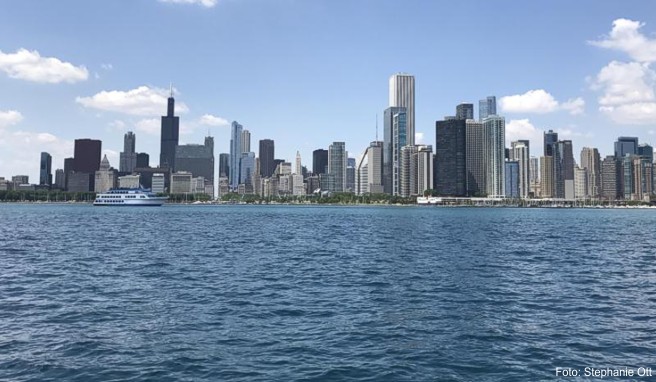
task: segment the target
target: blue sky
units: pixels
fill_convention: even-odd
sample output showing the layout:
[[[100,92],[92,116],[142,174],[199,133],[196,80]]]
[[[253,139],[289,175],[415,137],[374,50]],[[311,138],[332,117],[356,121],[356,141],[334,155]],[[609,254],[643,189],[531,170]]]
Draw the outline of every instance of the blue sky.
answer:
[[[257,151],[258,139],[275,139],[277,157],[292,161],[298,149],[306,166],[311,167],[311,150],[328,147],[332,141],[345,141],[350,155],[357,157],[375,136],[375,120],[387,106],[388,76],[400,71],[416,75],[416,130],[422,143],[434,144],[435,121],[453,113],[458,102],[476,102],[487,95],[496,95],[507,122],[507,141],[522,138],[531,139],[531,155],[542,155],[542,130],[557,129],[563,139],[573,139],[576,161],[583,146],[598,147],[602,155],[612,154],[613,141],[620,135],[637,135],[641,142],[656,143],[656,68],[656,3],[649,1],[430,1],[406,0],[170,0],[92,1],[76,0],[42,1],[25,0],[0,2],[0,176],[26,174],[37,183],[40,150],[53,154],[53,169],[63,167],[63,157],[72,156],[74,138],[100,138],[111,163],[117,168],[124,133],[130,129],[137,134],[137,151],[150,153],[152,166],[159,158],[159,116],[165,113],[165,96],[172,81],[182,125],[181,143],[201,143],[208,130],[215,138],[215,156],[229,150],[229,121],[236,120],[252,132],[252,147]]]

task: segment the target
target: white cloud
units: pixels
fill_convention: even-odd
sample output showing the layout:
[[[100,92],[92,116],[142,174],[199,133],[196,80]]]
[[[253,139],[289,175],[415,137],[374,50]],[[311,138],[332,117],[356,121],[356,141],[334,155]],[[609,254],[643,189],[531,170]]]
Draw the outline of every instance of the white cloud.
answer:
[[[90,97],[77,97],[75,101],[86,107],[107,111],[117,112],[126,114],[142,116],[152,116],[165,114],[167,109],[167,100],[169,96],[169,89],[153,88],[146,86],[140,86],[138,88],[126,91],[102,91]],[[183,103],[176,102],[176,113],[183,113],[188,111],[187,106]]]
[[[0,128],[8,127],[16,124],[22,121],[23,117],[21,113],[15,110],[9,110],[7,111],[0,111]]]
[[[0,135],[0,150],[3,154],[0,158],[0,176],[8,178],[14,175],[23,174],[28,175],[31,183],[38,183],[40,152],[47,152],[51,154],[53,158],[52,164],[53,174],[53,182],[55,169],[63,167],[64,158],[73,156],[73,142],[64,140],[49,133],[39,132],[16,131],[11,133]]]
[[[121,120],[115,120],[113,121],[108,123],[109,129],[112,131],[124,131],[126,128],[126,123]]]
[[[158,1],[166,3],[185,4],[196,4],[201,5],[208,8],[214,7],[217,4],[218,0],[160,0]]]
[[[648,125],[654,125],[656,118],[656,102],[641,102],[637,103],[634,103],[616,106],[601,106],[599,110],[611,118],[615,122],[619,124]]]
[[[571,99],[561,104],[549,93],[543,89],[537,89],[535,90],[530,90],[523,94],[501,97],[499,103],[502,111],[512,113],[530,113],[543,114],[553,112],[560,110],[566,110],[572,114],[582,114],[586,102],[581,98]]]
[[[543,138],[542,131],[540,131],[527,119],[520,119],[518,120],[511,120],[505,124],[505,130],[506,146],[510,148],[510,142],[518,140],[528,140],[534,144],[541,142]]]
[[[105,70],[109,71],[113,69],[113,65],[110,63],[103,63],[102,65],[101,63],[101,68]]]
[[[613,21],[613,27],[609,35],[598,41],[590,41],[589,43],[595,46],[609,49],[618,50],[627,53],[631,59],[640,62],[644,62],[648,63],[656,61],[656,39],[650,39],[638,31],[646,24],[640,22],[621,18]]]
[[[416,132],[415,135],[415,143],[418,144],[423,144],[424,134],[423,132]]]
[[[205,114],[200,118],[199,123],[203,125],[212,126],[223,127],[230,126],[230,122],[227,120],[223,118],[208,114]]]
[[[0,50],[0,71],[4,71],[12,78],[42,83],[57,83],[64,82],[73,83],[87,80],[89,75],[88,70],[83,66],[76,66],[53,57],[42,57],[37,50],[29,51],[25,49],[20,49],[13,53],[5,53]]]
[[[152,135],[156,135],[160,134],[161,130],[161,120],[156,118],[149,119],[143,119],[139,121],[135,124],[137,131],[143,132]]]

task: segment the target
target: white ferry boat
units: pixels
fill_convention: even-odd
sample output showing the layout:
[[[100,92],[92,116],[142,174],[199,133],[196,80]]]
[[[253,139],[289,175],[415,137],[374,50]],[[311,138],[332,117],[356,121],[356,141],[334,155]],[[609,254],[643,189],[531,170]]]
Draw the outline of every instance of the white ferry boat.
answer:
[[[112,189],[104,193],[98,193],[93,204],[95,206],[161,206],[167,199],[167,197],[160,197],[153,193],[148,189],[143,189],[139,188],[135,189],[118,188],[116,189]]]

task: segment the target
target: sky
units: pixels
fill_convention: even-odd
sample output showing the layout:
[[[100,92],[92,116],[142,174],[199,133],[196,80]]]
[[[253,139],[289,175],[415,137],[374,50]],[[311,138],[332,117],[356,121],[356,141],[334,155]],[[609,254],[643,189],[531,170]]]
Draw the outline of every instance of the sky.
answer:
[[[172,83],[181,124],[180,143],[202,143],[207,133],[215,137],[215,155],[229,151],[230,121],[237,121],[252,133],[251,148],[257,153],[259,139],[274,139],[276,158],[293,161],[298,150],[304,165],[311,169],[312,151],[343,140],[351,157],[358,157],[376,136],[376,120],[382,140],[382,112],[388,105],[388,80],[393,73],[404,72],[416,76],[416,142],[435,144],[435,121],[454,114],[457,103],[473,102],[478,115],[478,100],[494,94],[498,99],[498,113],[506,118],[506,141],[530,139],[532,156],[542,155],[542,132],[551,128],[563,139],[572,139],[577,163],[581,147],[598,147],[602,156],[613,154],[613,142],[620,136],[638,136],[641,143],[656,143],[656,2],[625,0],[536,1],[320,0],[141,0],[119,1],[57,0],[9,0],[0,2],[0,176],[29,175],[31,183],[38,183],[40,151],[53,155],[53,169],[62,168],[64,158],[73,156],[73,140],[81,138],[100,139],[112,166],[117,167],[125,131],[135,131],[137,152],[149,152],[153,167],[159,159],[160,116],[166,113],[166,98]]]

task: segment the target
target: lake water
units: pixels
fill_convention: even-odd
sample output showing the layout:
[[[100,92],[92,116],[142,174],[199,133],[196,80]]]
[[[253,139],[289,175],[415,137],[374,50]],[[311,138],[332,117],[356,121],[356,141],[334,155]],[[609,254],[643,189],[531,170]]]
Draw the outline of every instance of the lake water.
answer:
[[[395,207],[250,206],[165,206],[158,208],[96,208],[86,205],[0,205],[0,381],[383,381],[514,381],[557,380],[556,368],[633,368],[656,367],[656,210],[621,210]]]

